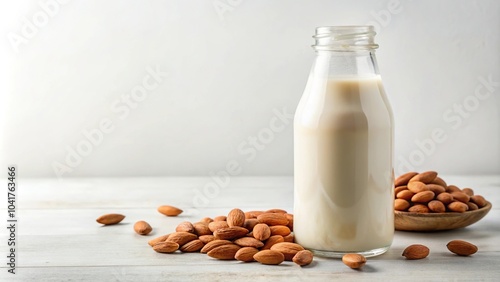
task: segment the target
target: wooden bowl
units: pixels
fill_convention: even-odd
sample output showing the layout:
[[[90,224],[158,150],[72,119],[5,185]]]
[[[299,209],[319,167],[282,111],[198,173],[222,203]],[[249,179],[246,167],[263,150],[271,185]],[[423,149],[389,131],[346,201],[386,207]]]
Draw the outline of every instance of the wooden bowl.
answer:
[[[489,201],[485,206],[479,209],[462,213],[449,212],[443,213],[423,213],[407,212],[395,211],[395,229],[403,231],[436,231],[449,230],[466,227],[480,220],[490,211],[492,206]]]

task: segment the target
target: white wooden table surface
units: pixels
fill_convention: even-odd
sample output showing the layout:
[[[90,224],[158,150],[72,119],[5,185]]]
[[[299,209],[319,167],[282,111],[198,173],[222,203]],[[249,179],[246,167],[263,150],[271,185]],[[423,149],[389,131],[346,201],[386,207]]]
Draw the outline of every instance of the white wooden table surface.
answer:
[[[0,281],[325,281],[337,278],[359,281],[416,281],[500,281],[500,176],[474,177],[442,176],[450,184],[474,188],[477,194],[481,194],[493,204],[493,208],[483,220],[467,228],[448,232],[426,233],[397,232],[391,249],[384,255],[369,259],[362,271],[348,269],[340,260],[315,257],[315,261],[312,265],[302,268],[288,261],[279,266],[268,266],[257,263],[246,263],[214,260],[203,254],[162,254],[154,252],[146,242],[152,238],[172,232],[180,221],[196,221],[206,216],[226,215],[229,210],[236,207],[246,210],[278,208],[293,210],[293,182],[291,177],[232,177],[229,185],[223,188],[211,199],[206,207],[196,209],[193,204],[196,189],[202,192],[202,187],[209,182],[210,178],[105,178],[65,179],[61,182],[51,179],[18,179],[18,188],[17,275],[7,273],[7,232],[5,227],[1,228],[0,255]],[[446,245],[451,239],[464,239],[479,246],[479,252],[470,257],[459,257],[448,252]],[[416,261],[407,261],[401,255],[403,248],[414,243],[426,244],[432,252],[428,258]],[[96,217],[106,213],[121,213],[127,216],[120,225],[103,227],[95,222]],[[184,209],[184,213],[176,218],[166,217],[156,212],[156,207],[164,204],[174,205]],[[147,220],[155,230],[148,236],[139,236],[133,232],[133,223],[138,220]],[[1,211],[6,213],[6,193],[1,192]],[[2,181],[2,188],[6,190],[7,184]]]

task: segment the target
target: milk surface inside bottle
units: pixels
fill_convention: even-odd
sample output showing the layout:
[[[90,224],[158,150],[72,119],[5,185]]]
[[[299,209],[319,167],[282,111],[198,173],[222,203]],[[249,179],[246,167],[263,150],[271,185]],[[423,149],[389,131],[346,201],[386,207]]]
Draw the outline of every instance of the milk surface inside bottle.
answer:
[[[393,116],[379,74],[374,51],[378,46],[373,41],[375,34],[372,26],[345,26],[343,27],[321,27],[316,29],[314,48],[317,54],[303,95],[300,101],[294,119],[294,234],[298,243],[320,255],[337,257],[352,252],[373,256],[386,252],[392,242],[394,232],[393,203]]]

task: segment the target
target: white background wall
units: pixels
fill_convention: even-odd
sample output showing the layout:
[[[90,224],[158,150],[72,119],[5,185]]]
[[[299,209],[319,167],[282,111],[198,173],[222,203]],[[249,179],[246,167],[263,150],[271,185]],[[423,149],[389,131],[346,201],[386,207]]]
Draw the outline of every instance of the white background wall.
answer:
[[[450,174],[483,174],[500,173],[500,1],[430,1],[349,1],[222,0],[210,1],[121,1],[70,1],[41,0],[37,1],[3,1],[0,8],[1,122],[1,164],[17,164],[21,176],[56,176],[52,164],[68,166],[62,176],[208,175],[212,171],[224,170],[227,164],[241,166],[243,175],[291,175],[293,166],[291,120],[283,118],[287,125],[270,130],[269,125],[278,110],[293,113],[304,88],[314,54],[310,47],[315,26],[376,24],[379,32],[376,39],[380,46],[377,54],[383,79],[396,119],[396,171],[433,169]],[[150,84],[150,69],[169,73],[141,97],[143,80]],[[107,131],[90,146],[83,132],[100,128],[102,122]],[[267,143],[253,150],[248,141],[259,134]],[[436,130],[446,136],[438,143],[428,140]],[[133,91],[140,101],[132,99],[129,105],[121,100]],[[495,86],[482,87],[480,78],[495,80]],[[86,156],[67,158],[72,150],[79,150]],[[461,114],[455,105],[467,105]],[[473,96],[479,86],[481,99]],[[425,142],[426,149],[419,149],[418,142]]]

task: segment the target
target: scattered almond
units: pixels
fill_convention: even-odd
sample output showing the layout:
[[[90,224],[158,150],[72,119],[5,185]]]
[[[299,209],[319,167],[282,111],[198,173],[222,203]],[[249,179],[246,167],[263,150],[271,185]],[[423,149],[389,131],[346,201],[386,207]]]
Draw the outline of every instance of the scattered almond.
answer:
[[[363,267],[366,263],[366,258],[362,255],[360,254],[351,253],[343,255],[342,260],[343,263],[349,267],[353,269],[359,269]]]
[[[181,246],[193,240],[197,239],[197,236],[194,234],[187,232],[175,232],[171,234],[170,235],[166,241],[174,242],[180,245]]]
[[[154,246],[156,244],[160,242],[163,242],[167,240],[170,234],[165,234],[167,235],[163,235],[153,239],[149,240],[148,243],[150,246]]]
[[[423,245],[419,244],[415,244],[409,246],[403,251],[402,256],[406,257],[406,259],[410,260],[414,260],[426,258],[429,254],[429,248]]]
[[[270,250],[272,250],[280,252],[285,256],[285,260],[290,261],[291,261],[294,255],[298,252],[304,250],[304,249],[301,245],[294,243],[286,242],[282,242],[273,245]]]
[[[152,230],[152,228],[147,222],[143,221],[137,221],[134,225],[134,229],[137,234],[141,235],[145,235],[149,234]]]
[[[152,246],[154,251],[161,253],[172,253],[179,249],[179,244],[172,242],[165,241],[163,242],[159,242],[155,244]]]
[[[163,206],[158,207],[157,211],[167,216],[176,216],[182,213],[183,211],[180,209],[173,206],[165,205],[161,205]]]
[[[259,252],[259,250],[253,247],[243,247],[237,251],[235,255],[235,259],[245,262],[250,262],[254,261],[254,255]]]
[[[448,250],[452,251],[451,252],[460,256],[469,256],[477,252],[478,250],[477,246],[473,244],[466,241],[460,240],[451,240],[447,245]]]
[[[254,259],[259,262],[263,264],[270,265],[277,265],[281,264],[284,260],[285,259],[284,255],[280,252],[273,250],[262,250],[264,251],[260,251],[253,256]]]
[[[232,244],[232,242],[228,240],[214,240],[209,242],[201,249],[201,253],[207,253],[213,249],[223,245]]]
[[[313,254],[311,251],[307,250],[303,250],[298,252],[297,252],[293,258],[292,259],[293,262],[301,266],[309,265],[313,260]]]
[[[101,216],[96,219],[97,222],[106,225],[111,225],[120,223],[125,217],[124,215],[120,214],[106,214]]]
[[[177,226],[175,231],[178,232],[184,232],[195,233],[195,230],[193,224],[191,222],[185,221],[186,222],[182,222]]]
[[[221,260],[231,260],[235,259],[235,256],[240,247],[234,244],[225,244],[227,245],[222,245],[215,248],[208,252],[207,255],[213,258]]]

